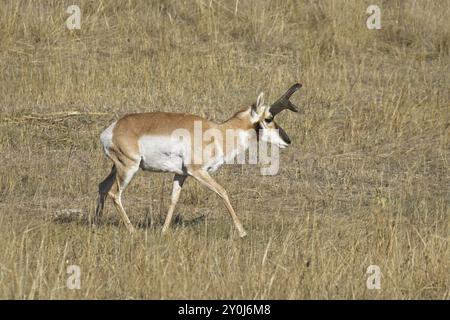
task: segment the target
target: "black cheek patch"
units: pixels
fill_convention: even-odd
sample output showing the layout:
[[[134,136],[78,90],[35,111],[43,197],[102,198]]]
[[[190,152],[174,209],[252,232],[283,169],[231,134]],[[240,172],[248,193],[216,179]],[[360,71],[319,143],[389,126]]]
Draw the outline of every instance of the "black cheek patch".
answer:
[[[287,144],[291,144],[291,141],[289,137],[285,131],[279,126],[278,127],[279,133],[281,137]]]
[[[257,122],[255,126],[257,141],[259,141],[260,137],[260,131],[262,128],[261,124],[259,123],[261,122]]]

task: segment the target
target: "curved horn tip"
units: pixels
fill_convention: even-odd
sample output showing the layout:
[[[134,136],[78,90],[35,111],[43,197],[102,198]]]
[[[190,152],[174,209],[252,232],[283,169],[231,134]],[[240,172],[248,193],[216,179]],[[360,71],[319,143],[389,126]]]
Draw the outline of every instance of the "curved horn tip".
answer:
[[[284,98],[289,99],[291,96],[293,94],[299,89],[303,86],[301,85],[303,84],[297,83],[293,85],[292,85],[286,92],[283,96]]]

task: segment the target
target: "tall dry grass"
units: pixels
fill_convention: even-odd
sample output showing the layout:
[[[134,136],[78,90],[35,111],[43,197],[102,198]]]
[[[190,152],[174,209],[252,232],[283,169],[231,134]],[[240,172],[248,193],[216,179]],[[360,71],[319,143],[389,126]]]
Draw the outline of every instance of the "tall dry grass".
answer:
[[[382,30],[368,30],[365,25],[369,1],[139,1],[78,1],[83,16],[79,32],[65,29],[67,1],[1,1],[0,10],[0,298],[239,298],[256,299],[347,298],[380,299],[449,298],[450,130],[450,19],[450,1],[378,1],[382,14]],[[234,206],[249,232],[248,240],[238,240],[219,198],[192,181],[188,181],[177,206],[175,223],[169,236],[160,236],[161,223],[170,200],[170,175],[139,173],[124,195],[124,204],[139,232],[133,239],[127,234],[111,204],[100,228],[92,231],[87,217],[94,209],[98,183],[110,169],[97,140],[102,129],[123,113],[156,110],[190,112],[219,121],[227,118],[237,109],[254,101],[261,89],[272,100],[297,80],[305,85],[293,99],[304,109],[305,115],[281,114],[279,121],[291,136],[294,144],[282,153],[280,173],[275,177],[261,176],[256,166],[225,166],[215,175],[231,195]],[[366,289],[366,268],[374,263],[382,269],[381,291]],[[66,286],[68,264],[81,266],[81,290],[69,290]]]

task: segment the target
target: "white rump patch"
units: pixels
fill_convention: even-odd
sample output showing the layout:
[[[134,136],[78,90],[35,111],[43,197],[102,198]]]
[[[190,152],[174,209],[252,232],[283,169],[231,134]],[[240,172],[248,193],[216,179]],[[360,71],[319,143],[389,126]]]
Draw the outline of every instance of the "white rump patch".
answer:
[[[100,138],[102,144],[104,148],[105,153],[109,156],[109,149],[110,149],[112,145],[113,129],[114,129],[117,122],[118,121],[114,121],[110,126],[101,133]]]

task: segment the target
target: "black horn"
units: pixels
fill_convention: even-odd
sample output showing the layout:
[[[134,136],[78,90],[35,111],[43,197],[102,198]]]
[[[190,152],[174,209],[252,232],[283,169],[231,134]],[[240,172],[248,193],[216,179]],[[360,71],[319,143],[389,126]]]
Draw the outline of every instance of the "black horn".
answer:
[[[288,99],[292,96],[292,94],[302,87],[302,84],[298,83],[297,83],[292,86],[276,101],[270,106],[269,111],[273,116],[277,115],[280,112],[285,109],[288,109],[294,112],[299,112],[298,108]]]

